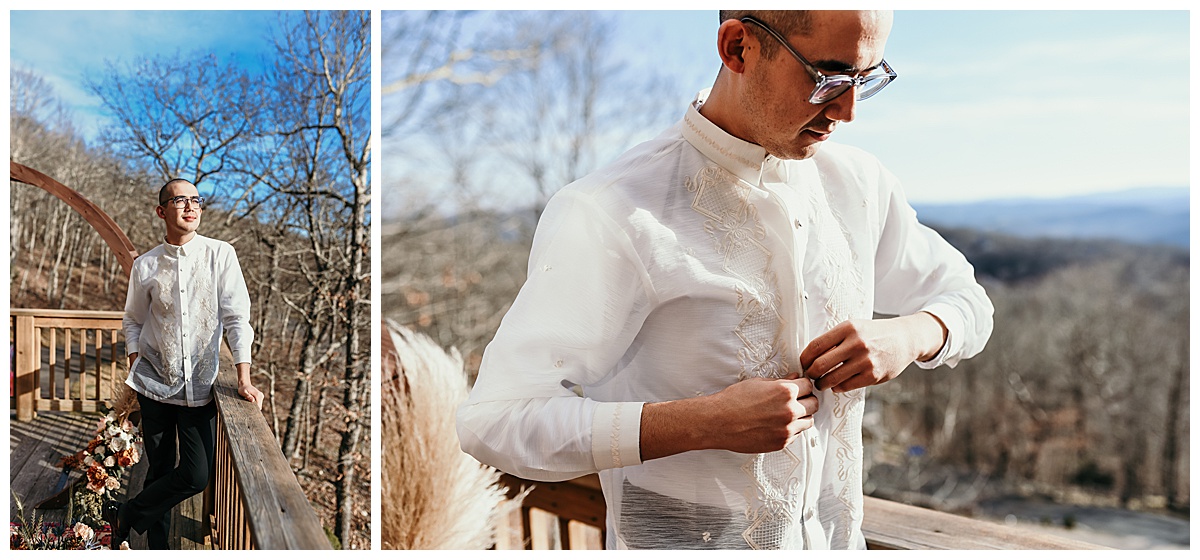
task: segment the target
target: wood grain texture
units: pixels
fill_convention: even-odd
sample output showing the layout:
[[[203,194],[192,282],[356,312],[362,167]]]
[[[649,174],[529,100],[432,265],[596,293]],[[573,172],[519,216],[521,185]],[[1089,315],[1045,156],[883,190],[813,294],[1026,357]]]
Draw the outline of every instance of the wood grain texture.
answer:
[[[232,467],[232,480],[217,480],[217,484],[237,483],[242,507],[231,513],[244,516],[246,526],[252,536],[254,549],[331,549],[320,521],[301,488],[259,409],[236,393],[236,376],[228,358],[228,350],[223,350],[222,364],[214,393],[222,423],[217,439],[223,439]],[[221,492],[227,490],[218,486],[214,491]],[[225,513],[218,511],[214,515],[220,517]]]

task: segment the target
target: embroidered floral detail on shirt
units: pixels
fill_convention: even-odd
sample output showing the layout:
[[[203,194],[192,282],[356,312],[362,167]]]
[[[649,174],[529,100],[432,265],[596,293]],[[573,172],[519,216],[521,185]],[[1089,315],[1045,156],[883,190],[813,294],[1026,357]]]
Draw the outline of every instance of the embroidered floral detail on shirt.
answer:
[[[684,184],[688,191],[694,193],[692,208],[706,218],[704,229],[712,237],[717,253],[723,257],[722,268],[740,281],[735,288],[738,310],[744,317],[733,332],[744,345],[737,353],[742,366],[738,379],[757,377],[784,377],[789,370],[782,339],[784,320],[779,311],[781,301],[778,291],[778,280],[772,268],[773,253],[763,244],[767,233],[750,198],[750,188],[718,166],[710,166],[701,170]]]
[[[858,255],[851,244],[852,236],[845,226],[845,221],[830,204],[824,189],[812,189],[810,193],[810,206],[813,210],[812,223],[818,236],[817,241],[822,249],[822,274],[815,280],[821,283],[828,295],[824,305],[827,319],[823,330],[830,329],[846,320],[870,317],[870,310]],[[833,486],[821,492],[834,495],[840,504],[838,508],[822,508],[822,523],[830,540],[830,546],[836,548],[849,547],[855,521],[851,513],[860,502],[862,457],[861,419],[865,396],[864,388],[848,392],[832,394],[832,428],[830,434],[831,460],[827,460],[826,467],[833,470]]]
[[[610,437],[610,450],[613,466],[613,468],[621,468],[624,466],[620,455],[620,419],[623,403],[618,403],[613,413],[612,426]]]
[[[783,338],[785,322],[780,310],[782,303],[777,276],[773,269],[773,253],[765,246],[766,230],[751,199],[751,188],[720,167],[712,166],[701,170],[686,182],[687,191],[694,193],[692,208],[706,218],[704,229],[713,239],[717,253],[723,257],[722,268],[738,280],[734,289],[737,297],[736,309],[743,317],[733,331],[742,344],[737,354],[742,367],[738,379],[759,377],[778,378],[786,376],[790,369]],[[741,468],[752,482],[746,494],[746,515],[749,525],[741,535],[750,547],[758,549],[798,548],[795,524],[801,520],[798,513],[802,508],[799,469],[802,460],[788,448],[778,452],[751,455]]]

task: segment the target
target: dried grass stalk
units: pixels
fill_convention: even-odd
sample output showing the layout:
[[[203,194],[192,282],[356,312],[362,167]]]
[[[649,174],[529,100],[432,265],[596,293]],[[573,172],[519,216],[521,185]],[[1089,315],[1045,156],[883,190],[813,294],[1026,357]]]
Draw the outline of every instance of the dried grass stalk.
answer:
[[[499,484],[499,471],[482,465],[460,449],[455,429],[456,407],[467,398],[466,376],[460,354],[453,348],[448,355],[429,338],[389,322],[383,331],[381,415],[382,440],[381,539],[385,549],[487,549],[496,543],[498,521],[520,504],[506,499],[505,488]]]

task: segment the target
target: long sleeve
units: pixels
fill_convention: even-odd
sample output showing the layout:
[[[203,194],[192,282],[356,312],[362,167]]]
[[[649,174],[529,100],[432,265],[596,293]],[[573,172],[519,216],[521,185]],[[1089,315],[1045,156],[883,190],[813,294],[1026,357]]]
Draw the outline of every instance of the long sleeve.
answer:
[[[251,350],[254,332],[250,322],[250,299],[237,256],[232,246],[226,244],[222,256],[219,277],[220,285],[218,289],[220,320],[233,356],[234,363],[249,363],[251,359]]]
[[[138,353],[140,349],[140,339],[142,328],[146,321],[146,314],[149,309],[150,302],[148,293],[142,287],[139,277],[137,263],[135,262],[128,281],[127,296],[122,323],[125,340],[126,355]]]
[[[892,174],[881,167],[881,211],[885,213],[875,261],[876,312],[904,315],[925,311],[938,317],[946,326],[948,335],[941,352],[928,362],[918,362],[918,366],[929,369],[944,364],[954,367],[960,360],[974,356],[982,350],[991,333],[993,324],[993,307],[984,290],[975,279],[973,268],[963,255],[934,231],[918,222],[915,212],[907,202],[898,181]]]
[[[563,480],[604,469],[640,464],[639,441],[641,402],[601,402],[578,395],[571,387],[585,387],[606,377],[620,361],[639,330],[654,297],[645,268],[636,255],[628,236],[586,195],[565,189],[550,201],[539,223],[529,261],[528,278],[485,352],[478,377],[467,401],[459,407],[457,429],[463,450],[485,463],[518,476],[541,480]]]

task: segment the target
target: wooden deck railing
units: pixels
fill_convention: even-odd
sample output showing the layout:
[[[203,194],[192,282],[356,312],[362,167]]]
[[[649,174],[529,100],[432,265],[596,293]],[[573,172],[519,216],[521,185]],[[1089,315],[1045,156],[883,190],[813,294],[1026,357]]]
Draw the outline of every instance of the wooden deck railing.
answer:
[[[1033,534],[1003,525],[874,498],[865,497],[863,530],[869,550],[1019,550],[1093,550],[1105,547],[1049,535]],[[536,482],[505,475],[502,479],[512,497],[523,488],[533,488],[522,503],[521,511],[511,521],[510,532],[522,539],[519,547],[529,549],[591,549],[604,548],[605,505],[598,477],[591,475],[564,482],[552,483]],[[580,539],[577,535],[591,536],[579,531],[577,525],[588,525],[597,538]],[[548,523],[536,520],[540,515],[557,517]],[[547,535],[546,526],[552,530]]]
[[[218,409],[215,469],[203,499],[204,519],[213,549],[331,549],[323,528],[257,406],[239,397],[228,349],[223,350],[221,368],[214,391]],[[31,420],[38,411],[97,411],[102,404],[113,405],[125,375],[124,344],[120,312],[64,310],[11,309],[12,379],[10,406],[16,409],[18,422]]]
[[[222,357],[222,366],[214,391],[218,407],[217,446],[215,471],[212,480],[212,524],[214,548],[243,550],[316,549],[332,549],[320,521],[296,479],[259,409],[238,395],[235,375],[226,349]]]
[[[111,405],[123,380],[118,373],[118,363],[124,364],[124,346],[121,331],[122,312],[31,309],[12,309],[10,313],[10,340],[13,346],[11,369],[13,384],[10,390],[10,407],[16,409],[18,421],[30,421],[37,411],[97,411],[103,403]]]

